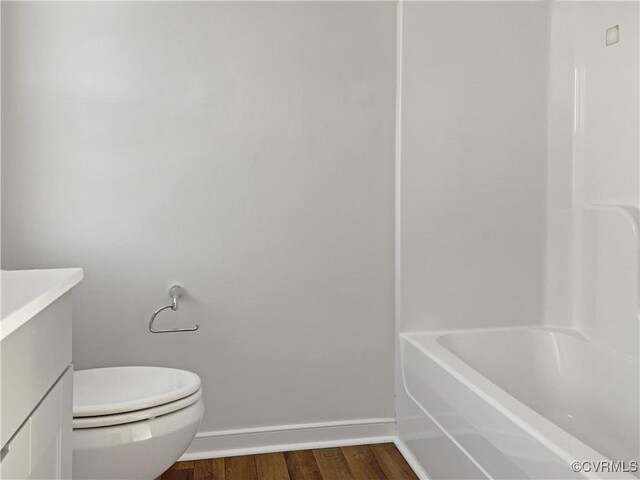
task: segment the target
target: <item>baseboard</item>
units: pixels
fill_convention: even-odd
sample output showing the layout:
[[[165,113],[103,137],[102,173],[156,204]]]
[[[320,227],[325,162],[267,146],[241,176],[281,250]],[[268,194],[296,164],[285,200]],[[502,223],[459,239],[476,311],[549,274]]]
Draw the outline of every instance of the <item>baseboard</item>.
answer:
[[[233,456],[328,447],[391,442],[396,441],[396,423],[394,418],[378,418],[354,420],[277,426],[273,427],[206,432],[199,432],[185,453],[179,460],[182,461]]]
[[[430,480],[430,478],[424,470],[422,466],[418,461],[404,442],[399,438],[397,437],[393,440],[396,446],[407,462],[417,476],[422,480]]]

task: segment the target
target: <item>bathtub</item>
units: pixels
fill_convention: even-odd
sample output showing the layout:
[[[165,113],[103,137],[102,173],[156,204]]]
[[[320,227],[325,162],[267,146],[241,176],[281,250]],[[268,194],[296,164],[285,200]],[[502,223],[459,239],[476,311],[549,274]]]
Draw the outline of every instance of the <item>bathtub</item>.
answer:
[[[573,330],[526,327],[442,332],[404,333],[400,335],[401,374],[407,394],[487,478],[521,479],[608,478],[633,479],[638,477],[637,468],[640,447],[639,432],[639,360],[598,347]]]

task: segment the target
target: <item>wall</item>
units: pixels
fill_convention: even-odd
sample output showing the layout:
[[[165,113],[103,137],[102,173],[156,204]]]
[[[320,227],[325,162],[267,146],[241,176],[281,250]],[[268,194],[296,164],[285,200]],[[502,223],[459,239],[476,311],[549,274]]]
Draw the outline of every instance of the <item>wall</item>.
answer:
[[[401,331],[536,324],[542,321],[545,232],[546,136],[546,99],[548,11],[545,2],[409,2],[404,5],[402,72],[400,297]]]
[[[637,357],[640,328],[638,297],[638,208],[640,204],[640,102],[638,86],[640,82],[639,64],[640,52],[639,4],[635,2],[561,2],[553,5],[551,37],[549,131],[549,226],[546,321],[553,324],[577,327],[596,342]],[[605,30],[616,25],[620,27],[620,42],[609,46],[605,42]]]
[[[86,278],[75,293],[74,358],[76,368],[145,364],[191,369],[202,376],[207,411],[200,431],[211,432],[322,422],[371,423],[365,431],[372,435],[393,432],[393,208],[395,65],[395,4],[388,2],[204,2],[6,3],[2,3],[2,233],[2,262],[7,269],[83,266]],[[168,302],[168,289],[174,282],[183,285],[187,293],[179,312],[161,317],[157,327],[202,325],[196,334],[152,335],[146,327],[152,311]],[[347,428],[344,436],[361,434]]]

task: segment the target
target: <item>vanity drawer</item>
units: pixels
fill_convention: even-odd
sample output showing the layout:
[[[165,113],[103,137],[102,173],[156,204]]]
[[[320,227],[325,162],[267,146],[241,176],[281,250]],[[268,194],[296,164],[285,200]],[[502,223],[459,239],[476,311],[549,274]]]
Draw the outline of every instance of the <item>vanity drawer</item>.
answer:
[[[72,309],[71,294],[67,292],[2,341],[0,364],[2,380],[0,416],[2,420],[0,427],[0,445],[4,446],[36,407],[51,387],[71,363],[72,341]]]

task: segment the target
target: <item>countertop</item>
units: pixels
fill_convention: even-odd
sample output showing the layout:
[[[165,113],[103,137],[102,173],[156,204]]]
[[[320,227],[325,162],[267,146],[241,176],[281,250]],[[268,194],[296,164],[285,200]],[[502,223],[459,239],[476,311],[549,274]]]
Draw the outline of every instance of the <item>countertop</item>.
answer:
[[[5,338],[81,281],[83,277],[83,272],[81,268],[66,268],[62,269],[24,270],[11,271],[2,269],[1,276],[1,306],[0,341]]]

